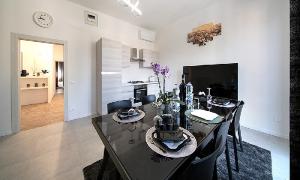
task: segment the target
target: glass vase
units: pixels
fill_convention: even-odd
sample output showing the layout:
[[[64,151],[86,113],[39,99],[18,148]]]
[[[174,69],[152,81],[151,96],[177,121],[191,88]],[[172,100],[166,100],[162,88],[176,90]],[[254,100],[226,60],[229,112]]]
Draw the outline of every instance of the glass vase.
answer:
[[[166,131],[174,131],[178,129],[180,121],[180,112],[172,108],[172,104],[161,104],[157,109],[157,114],[154,118],[155,124],[155,126],[157,130]]]

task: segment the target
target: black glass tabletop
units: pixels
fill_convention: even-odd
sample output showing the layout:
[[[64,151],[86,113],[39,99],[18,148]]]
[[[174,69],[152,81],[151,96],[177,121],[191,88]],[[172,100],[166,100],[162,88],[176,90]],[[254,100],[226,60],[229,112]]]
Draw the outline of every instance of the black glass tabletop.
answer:
[[[177,158],[167,158],[160,155],[151,150],[146,143],[145,139],[145,135],[148,129],[154,126],[153,118],[156,114],[156,109],[150,105],[140,106],[140,110],[145,111],[145,117],[138,122],[125,124],[114,121],[111,114],[100,116],[93,118],[92,122],[107,150],[123,178],[130,179],[166,179],[171,177],[182,164],[193,157]],[[196,137],[198,148],[204,147],[213,137],[213,132],[219,124],[207,124],[196,122],[190,122],[190,127],[188,130]],[[225,116],[232,109],[221,107],[213,107],[209,110],[216,113],[221,116]],[[206,110],[206,107],[202,106],[200,107]]]

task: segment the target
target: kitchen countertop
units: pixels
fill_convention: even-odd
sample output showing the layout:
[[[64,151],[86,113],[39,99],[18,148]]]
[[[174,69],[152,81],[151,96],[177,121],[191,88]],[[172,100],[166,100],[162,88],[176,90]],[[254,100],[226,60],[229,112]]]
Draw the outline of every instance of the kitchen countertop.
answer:
[[[158,84],[158,82],[156,81],[151,81],[153,82],[148,82],[138,83],[132,84],[134,83],[123,83],[122,86],[129,86],[142,85],[156,84]]]

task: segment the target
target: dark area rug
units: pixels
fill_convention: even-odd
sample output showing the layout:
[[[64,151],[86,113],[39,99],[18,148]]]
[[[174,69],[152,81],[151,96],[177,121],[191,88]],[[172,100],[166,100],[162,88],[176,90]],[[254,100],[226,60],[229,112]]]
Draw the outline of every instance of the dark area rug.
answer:
[[[228,138],[228,142],[230,154],[231,165],[233,174],[233,178],[239,180],[272,180],[272,168],[271,155],[270,151],[248,143],[243,141],[244,152],[241,152],[238,144],[238,148],[239,165],[240,169],[238,173],[235,170],[235,165],[232,138]],[[96,180],[99,169],[102,163],[102,160],[100,160],[88,166],[83,169],[85,180]],[[225,156],[224,152],[218,159],[217,163],[218,173],[218,179],[224,180],[228,178],[228,174]],[[118,176],[116,170],[113,166],[112,162],[109,161],[107,170],[104,172],[103,179],[116,179]]]
[[[235,163],[233,145],[231,136],[228,140],[229,149],[231,165],[232,168],[233,178],[239,180],[272,180],[272,166],[271,155],[270,151],[248,143],[243,141],[243,147],[245,151],[241,152],[239,144],[238,145],[239,171],[239,172],[235,171]],[[218,173],[218,178],[223,180],[228,179],[228,173],[226,161],[224,152],[218,159],[217,163]]]

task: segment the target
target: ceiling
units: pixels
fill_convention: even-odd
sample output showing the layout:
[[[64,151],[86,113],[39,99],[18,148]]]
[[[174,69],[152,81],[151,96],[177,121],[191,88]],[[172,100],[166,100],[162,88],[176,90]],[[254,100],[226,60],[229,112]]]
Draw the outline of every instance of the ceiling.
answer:
[[[159,29],[181,17],[183,17],[197,11],[203,7],[208,3],[213,0],[140,0],[139,8],[143,14],[142,16],[134,16],[131,12],[129,8],[126,8],[119,4],[117,0],[68,0],[73,2],[95,10],[100,11],[104,13],[137,25],[146,28],[154,30],[159,30]],[[132,0],[133,3],[137,0]]]

